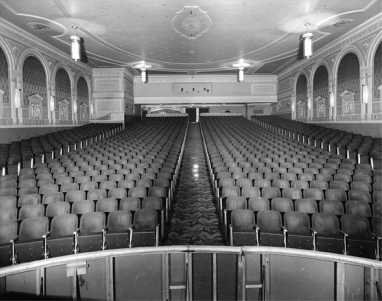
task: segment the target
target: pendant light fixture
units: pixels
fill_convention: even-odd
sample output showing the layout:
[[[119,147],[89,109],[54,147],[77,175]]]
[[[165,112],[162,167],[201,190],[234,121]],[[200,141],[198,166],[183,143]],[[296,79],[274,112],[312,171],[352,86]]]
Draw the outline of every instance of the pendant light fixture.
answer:
[[[76,61],[81,59],[81,49],[80,45],[81,39],[77,34],[77,31],[78,27],[76,26],[72,26],[73,29],[75,29],[76,35],[74,35],[70,36],[71,46],[71,56],[74,61]]]
[[[145,63],[143,60],[140,64],[137,64],[132,67],[142,70],[141,71],[141,77],[142,83],[147,83],[147,78],[148,80],[147,73],[147,69],[151,68],[154,66]]]
[[[312,24],[309,23],[307,23],[305,24],[306,28],[306,32],[302,35],[303,43],[303,49],[304,57],[308,58],[308,59],[312,56],[313,52],[312,43],[313,33],[309,33],[308,31],[308,27]]]
[[[233,67],[238,69],[238,82],[243,82],[244,80],[244,68],[246,68],[250,67],[250,64],[248,63],[243,62],[242,58],[238,63],[232,65]]]

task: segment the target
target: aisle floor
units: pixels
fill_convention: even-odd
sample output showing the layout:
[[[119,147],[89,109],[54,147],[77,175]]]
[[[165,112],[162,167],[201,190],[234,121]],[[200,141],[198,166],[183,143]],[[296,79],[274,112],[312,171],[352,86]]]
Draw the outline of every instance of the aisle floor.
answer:
[[[190,123],[185,148],[173,201],[169,222],[166,228],[164,245],[224,245],[223,237],[214,200],[213,192],[209,177],[208,168],[203,147],[202,137],[200,132],[199,123]]]

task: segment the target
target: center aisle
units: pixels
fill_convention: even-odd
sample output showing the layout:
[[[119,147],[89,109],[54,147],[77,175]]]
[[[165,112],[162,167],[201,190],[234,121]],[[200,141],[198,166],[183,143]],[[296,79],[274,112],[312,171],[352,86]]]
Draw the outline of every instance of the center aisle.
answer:
[[[200,132],[199,123],[189,123],[188,133],[183,158],[181,164],[178,181],[170,214],[170,219],[166,228],[164,245],[224,245],[223,237],[214,200],[213,190],[210,184],[208,169],[203,147],[202,137]]]

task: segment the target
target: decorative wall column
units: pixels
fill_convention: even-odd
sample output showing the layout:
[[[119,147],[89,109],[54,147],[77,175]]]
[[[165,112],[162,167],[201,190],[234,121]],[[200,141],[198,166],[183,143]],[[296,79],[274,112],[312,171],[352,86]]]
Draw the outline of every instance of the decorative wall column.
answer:
[[[312,121],[313,115],[313,85],[308,83],[307,88],[307,101],[308,115],[307,117],[308,121]],[[307,80],[309,80],[308,78]]]
[[[361,94],[361,119],[364,120],[371,120],[372,109],[373,95],[372,84],[373,86],[373,77],[372,79],[373,71],[373,66],[364,66],[360,68],[360,76],[361,88],[360,87]]]
[[[295,91],[294,91],[292,96],[291,97],[291,105],[290,103],[291,107],[292,115],[292,120],[295,120],[296,118],[296,100]]]
[[[247,119],[251,119],[249,112],[249,105],[247,104],[244,105],[245,109],[245,116]]]
[[[78,112],[75,112],[76,110],[78,111],[77,96],[77,92],[75,88],[76,87],[71,87],[72,93],[72,99],[71,103],[72,111],[72,118],[73,124],[77,124],[77,120]]]
[[[329,118],[330,121],[335,121],[336,119],[336,107],[337,99],[336,79],[332,77],[329,77],[328,81],[329,83],[329,95],[332,95],[328,98],[332,97],[333,98],[328,101],[333,103],[330,103]]]
[[[55,97],[55,81],[53,80],[49,80],[51,81],[48,81],[47,104],[48,102],[48,115],[49,123],[53,125],[55,124],[55,100],[52,104],[51,100],[52,96]]]
[[[16,93],[16,89],[20,89],[21,90],[20,97],[20,102],[22,102],[23,96],[23,90],[22,88],[23,86],[22,71],[13,69],[14,70],[10,70],[10,79],[11,77],[10,84],[9,95],[12,106],[12,114],[13,124],[16,125],[21,125],[22,123],[22,108],[16,108],[15,103]]]
[[[93,95],[95,104],[93,110],[93,122],[102,120],[104,122],[124,122],[126,109],[131,110],[132,114],[133,100],[129,96],[130,92],[127,92],[126,89],[130,89],[130,85],[126,85],[126,79],[130,73],[124,68],[93,68]]]

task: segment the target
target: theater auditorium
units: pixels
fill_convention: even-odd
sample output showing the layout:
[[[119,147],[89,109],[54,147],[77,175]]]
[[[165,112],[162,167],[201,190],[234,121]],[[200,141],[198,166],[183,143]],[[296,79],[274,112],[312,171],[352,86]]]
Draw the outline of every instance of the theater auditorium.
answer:
[[[0,300],[382,300],[382,4],[381,0],[214,0],[150,0],[0,0]]]

